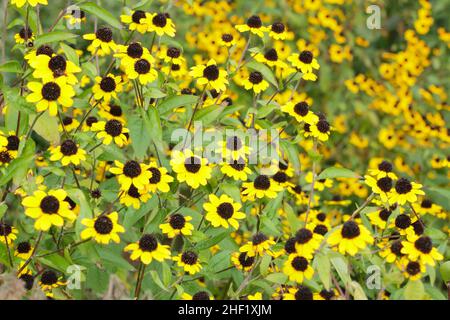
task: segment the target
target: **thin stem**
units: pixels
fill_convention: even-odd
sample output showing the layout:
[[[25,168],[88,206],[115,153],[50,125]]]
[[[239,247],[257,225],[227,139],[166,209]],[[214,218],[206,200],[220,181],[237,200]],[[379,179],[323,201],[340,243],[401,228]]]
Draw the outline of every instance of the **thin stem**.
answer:
[[[35,244],[34,248],[30,257],[29,257],[18,271],[17,274],[21,274],[21,273],[28,265],[33,259],[34,258],[40,243],[43,235],[43,231],[40,231],[38,238]]]
[[[84,122],[92,111],[94,110],[99,103],[101,101],[97,101],[88,111],[83,117],[78,126],[75,130],[74,132],[76,133],[82,126]]]
[[[411,204],[411,202],[409,205],[412,211],[416,217],[423,228],[425,228],[426,227],[424,223],[419,215],[415,210]]]
[[[79,181],[75,172],[75,170],[72,166],[71,168],[73,175],[74,178],[77,186],[80,190],[80,185]]]
[[[30,137],[31,133],[32,132],[35,125],[37,121],[45,112],[46,111],[43,111],[37,115],[33,121],[29,129],[25,139],[26,140]]]
[[[142,283],[144,276],[146,265],[141,262],[139,268],[138,274],[138,278],[135,291],[135,299],[138,300],[140,295],[142,284]]]
[[[376,195],[372,192],[362,205],[355,210],[352,214],[350,218],[351,219],[355,218],[371,201],[374,197]]]
[[[184,143],[183,148],[185,147],[190,129],[192,125],[193,120],[197,110],[203,103],[204,96],[206,92],[207,85],[206,84],[195,106],[191,116],[188,124],[187,129],[186,135]]]
[[[50,28],[49,27],[48,32],[50,32],[55,28],[57,24],[61,19],[64,16],[66,9],[62,9],[64,10],[61,10],[57,18]]]
[[[96,148],[100,147],[103,143],[104,142],[100,142],[100,143],[96,145],[87,152],[91,152],[95,150]]]
[[[312,169],[312,180],[310,193],[308,201],[308,205],[307,210],[305,216],[304,226],[306,227],[308,220],[308,216],[310,212],[313,199],[314,195],[314,190],[316,175],[316,162],[317,161],[313,160]],[[318,140],[314,139],[314,142],[313,149],[315,153],[317,149],[317,141]]]
[[[2,65],[5,61],[6,57],[6,49],[7,29],[7,17],[8,11],[7,9],[9,0],[3,0],[3,10],[4,14],[3,16],[3,20],[2,27],[3,25],[2,31],[3,29],[2,36],[2,43],[1,41],[2,46],[1,50],[2,60]]]
[[[249,36],[248,36],[246,44],[244,49],[242,53],[238,63],[237,66],[236,72],[240,69],[242,62],[249,47],[251,38],[251,34],[249,31]]]
[[[66,248],[71,249],[76,247],[80,245],[90,241],[91,239],[90,237],[89,239],[81,240],[83,241],[76,242],[72,244],[67,246],[68,247],[59,248],[56,250],[51,252],[36,256],[38,258],[44,257],[58,253],[64,251]]]
[[[8,257],[11,268],[13,268],[13,262],[10,250],[9,245],[8,239],[6,233],[4,235],[5,244],[7,249]]]

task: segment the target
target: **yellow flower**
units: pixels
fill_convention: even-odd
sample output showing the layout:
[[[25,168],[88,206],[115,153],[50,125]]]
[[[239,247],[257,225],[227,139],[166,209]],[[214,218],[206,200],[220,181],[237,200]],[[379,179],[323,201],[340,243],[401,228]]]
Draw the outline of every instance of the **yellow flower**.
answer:
[[[180,214],[172,214],[168,219],[168,223],[158,225],[164,234],[167,234],[168,238],[173,238],[177,235],[181,234],[185,236],[192,235],[192,232],[194,229],[193,225],[188,221],[192,221],[192,217],[188,216],[184,216]]]
[[[129,130],[122,125],[122,123],[117,120],[110,120],[106,122],[104,121],[98,121],[91,124],[92,131],[98,131],[97,138],[102,139],[102,144],[108,145],[113,141],[117,146],[121,147],[128,144],[128,136]]]
[[[201,185],[206,185],[208,180],[211,176],[212,168],[208,164],[208,160],[195,155],[191,150],[187,149],[183,152],[176,150],[172,152],[172,159],[170,160],[170,164],[174,172],[177,173],[177,178],[179,182],[186,182],[191,188],[197,189]]]
[[[133,206],[133,208],[138,209],[140,208],[141,202],[145,203],[151,198],[151,194],[150,194],[144,189],[140,190],[136,188],[132,183],[130,186],[127,190],[120,191],[120,203],[124,204],[128,207]]]
[[[364,176],[365,180],[365,184],[369,186],[375,194],[378,194],[383,202],[386,203],[388,202],[388,195],[389,195],[393,185],[393,180],[389,177],[383,177],[379,179],[375,179],[374,177],[367,175]],[[394,202],[391,202],[389,199],[389,204]]]
[[[323,239],[323,235],[311,231],[312,229],[310,225],[307,225],[307,227],[302,228],[297,231],[294,238],[295,242],[294,244],[296,253],[308,259],[312,259],[313,254],[320,246]]]
[[[395,187],[392,190],[388,196],[390,203],[397,203],[401,205],[405,204],[407,202],[413,203],[417,201],[417,195],[422,195],[426,194],[421,190],[422,185],[414,182],[410,182],[407,178],[401,178],[396,181]]]
[[[128,245],[124,249],[124,251],[131,251],[130,259],[134,261],[135,260],[140,258],[141,262],[146,265],[150,264],[153,259],[161,262],[166,259],[170,259],[170,247],[167,245],[163,245],[159,244],[155,236],[151,234],[144,234],[138,242],[132,243]]]
[[[208,292],[204,291],[200,291],[192,295],[191,295],[185,292],[181,295],[182,300],[214,300],[214,297],[209,294]]]
[[[147,185],[149,180],[152,176],[151,171],[147,170],[148,166],[144,164],[141,164],[136,161],[132,160],[128,161],[124,164],[116,160],[115,159],[114,163],[116,167],[109,168],[109,171],[117,176],[117,179],[121,187],[121,190],[128,190],[132,184],[139,190],[143,190]]]
[[[15,251],[14,256],[18,257],[23,260],[27,260],[32,254],[34,249],[30,244],[29,242],[25,241],[18,244]]]
[[[263,300],[262,294],[263,293],[259,292],[254,293],[256,294],[250,295],[247,296],[248,300]]]
[[[151,56],[147,56],[149,57],[137,59],[134,63],[127,66],[125,72],[129,79],[133,80],[138,79],[141,84],[145,85],[148,83],[152,82],[157,78],[158,74],[156,70],[152,66],[154,60]]]
[[[181,51],[179,48],[175,47],[164,47],[160,49],[158,54],[158,58],[166,63],[174,64],[179,65],[183,64],[185,61],[184,57],[181,55]]]
[[[246,90],[250,90],[251,89],[253,90],[255,94],[257,94],[264,91],[269,87],[269,83],[265,80],[262,74],[258,71],[254,71],[249,74],[249,77],[244,80],[242,84]]]
[[[239,251],[242,253],[246,253],[248,257],[254,257],[257,255],[262,255],[266,252],[270,254],[271,252],[270,248],[276,243],[271,239],[261,232],[259,232],[254,235],[253,234],[252,240],[240,247]]]
[[[131,12],[127,15],[121,15],[120,18],[122,23],[128,24],[129,30],[133,31],[136,30],[140,33],[143,34],[147,31],[149,27],[146,22],[146,19],[148,15],[149,14],[141,10],[131,10]]]
[[[6,223],[0,223],[0,242],[6,244],[7,244],[8,247],[12,245],[13,242],[17,237],[18,230],[13,226],[10,225]]]
[[[241,158],[237,160],[233,160],[232,163],[224,162],[221,165],[221,172],[227,176],[231,177],[235,180],[237,180],[246,181],[248,176],[252,172],[251,170],[247,165],[245,160]]]
[[[396,181],[397,177],[393,171],[392,173],[393,168],[392,164],[390,162],[383,160],[378,164],[376,169],[369,169],[368,172],[371,176],[376,177],[376,179],[380,179],[384,177],[388,177]]]
[[[296,119],[299,123],[304,122],[308,123],[309,124],[314,124],[318,122],[319,120],[318,116],[313,113],[310,109],[309,105],[306,101],[302,101],[294,104],[293,102],[289,101],[289,102],[282,106],[281,107],[281,111],[282,111],[287,113]]]
[[[79,165],[81,161],[86,161],[86,151],[82,149],[71,139],[64,140],[58,147],[52,147],[50,150],[51,154],[50,161],[61,161],[62,166],[66,166],[70,164]]]
[[[91,53],[100,56],[109,55],[110,53],[115,51],[117,46],[113,39],[113,34],[111,29],[106,27],[97,29],[96,33],[88,34],[83,35],[83,39],[92,41],[92,42],[88,49]]]
[[[203,207],[206,211],[205,220],[210,221],[213,227],[221,227],[228,228],[230,224],[233,228],[238,229],[239,227],[238,219],[243,219],[246,217],[245,214],[239,211],[241,208],[241,204],[234,202],[232,198],[224,194],[220,196],[220,198],[213,194],[209,194],[209,202],[204,203]]]
[[[34,59],[30,61],[30,65],[36,70],[33,73],[33,77],[37,79],[42,79],[43,82],[48,82],[53,81],[58,78],[63,77],[69,85],[74,85],[79,81],[74,74],[81,72],[81,69],[72,62],[68,60],[62,55],[52,55],[51,57],[45,54],[40,54]]]
[[[44,111],[48,109],[51,116],[56,116],[58,111],[58,103],[64,107],[69,107],[73,105],[72,97],[76,94],[74,90],[71,86],[67,84],[65,79],[62,77],[55,79],[57,80],[42,83],[38,82],[29,82],[27,86],[32,91],[26,98],[27,102],[35,103],[37,111],[40,112]]]
[[[318,78],[313,72],[313,70],[319,70],[320,66],[317,61],[314,57],[311,51],[304,50],[300,54],[296,53],[288,57],[288,61],[296,68],[303,73],[302,79],[314,81]]]
[[[237,42],[232,34],[228,33],[225,33],[221,35],[221,38],[219,42],[219,45],[224,46],[228,48],[232,47],[232,46],[236,45]]]
[[[126,231],[122,226],[118,224],[118,213],[114,211],[108,214],[103,214],[95,218],[91,219],[85,218],[80,222],[87,227],[81,233],[81,237],[83,240],[91,238],[94,238],[95,241],[101,244],[107,244],[111,241],[118,243],[120,242],[120,238],[118,234]]]
[[[114,76],[113,74],[109,74],[104,78],[98,77],[95,78],[96,83],[93,87],[92,91],[96,100],[101,100],[102,98],[105,102],[109,102],[113,98],[118,99],[117,94],[122,91],[122,80],[120,76]]]
[[[65,19],[68,21],[69,25],[76,25],[86,21],[86,14],[84,11],[80,10],[78,10],[72,7],[72,10],[70,7],[66,9],[66,15],[64,15],[64,19]]]
[[[62,281],[62,277],[58,277],[58,276],[54,271],[50,270],[45,270],[42,274],[39,283],[43,291],[49,291],[55,288],[65,285],[66,283]]]
[[[171,18],[167,14],[163,13],[155,13],[151,14],[146,14],[146,17],[144,21],[145,24],[148,25],[148,32],[155,32],[159,36],[166,35],[170,37],[175,37],[175,26]]]
[[[15,34],[14,39],[15,37],[15,42],[18,44],[24,44],[28,45],[32,44],[35,39],[35,36],[30,28],[26,28],[24,27],[18,32],[20,33]]]
[[[271,67],[287,68],[287,66],[285,62],[284,62],[279,58],[277,50],[275,48],[271,48],[263,53],[256,53],[254,57],[255,60],[259,62],[263,63]]]
[[[375,241],[370,233],[363,225],[358,225],[355,221],[349,220],[336,230],[328,237],[327,242],[332,246],[336,246],[338,251],[343,254],[347,253],[353,257],[359,250],[366,248],[367,244],[371,244]]]
[[[271,198],[275,198],[278,192],[282,190],[282,187],[277,183],[271,180],[268,176],[264,175],[258,175],[253,182],[246,182],[242,184],[245,189],[241,193],[246,196],[251,200],[256,198],[255,197],[260,199],[264,197]]]
[[[198,65],[191,68],[190,75],[197,79],[197,84],[202,86],[203,85],[210,85],[214,89],[218,91],[226,91],[226,85],[229,83],[227,79],[227,73],[225,70],[217,68],[216,60],[210,59],[206,65]]]
[[[262,25],[261,17],[254,15],[248,19],[246,24],[238,25],[234,26],[240,32],[245,32],[249,31],[254,34],[262,38],[264,37],[264,32],[268,32],[268,28]]]
[[[231,257],[231,260],[237,269],[245,271],[249,271],[253,266],[255,261],[255,257],[253,256],[248,256],[246,252],[234,252]]]
[[[413,281],[419,280],[422,276],[422,275],[426,273],[426,268],[424,264],[419,261],[412,261],[405,257],[401,258],[396,264],[398,268],[402,271],[404,276],[409,279]]]
[[[311,134],[312,136],[317,138],[321,141],[327,141],[330,135],[330,131],[331,127],[326,119],[322,119],[318,118],[320,119],[315,123],[310,124],[310,128]]]
[[[48,5],[48,4],[47,0],[11,0],[11,4],[16,5],[17,8],[20,8],[27,4],[31,5],[33,7],[37,6],[39,4],[44,5]]]
[[[288,33],[286,28],[284,24],[280,22],[276,22],[271,25],[269,35],[272,38],[276,40],[285,40],[287,36]]]
[[[432,241],[430,237],[424,235],[418,236],[410,232],[407,236],[407,241],[402,241],[403,249],[402,247],[401,252],[407,255],[409,259],[415,261],[420,260],[421,264],[435,266],[435,261],[443,260],[443,255],[437,251],[437,249],[433,247]]]
[[[34,192],[32,196],[28,196],[23,199],[22,204],[25,208],[25,214],[30,217],[36,220],[34,226],[36,230],[45,231],[49,230],[52,225],[59,227],[63,226],[64,222],[63,217],[71,221],[75,220],[76,216],[74,212],[70,210],[70,206],[68,202],[65,201],[67,194],[63,189],[59,189],[57,190],[51,190],[47,192],[39,190]]]
[[[195,252],[191,251],[183,251],[185,252],[181,253],[177,256],[173,257],[173,260],[176,261],[178,266],[183,268],[184,271],[190,273],[188,274],[192,275],[199,272],[200,271],[202,267],[199,261],[198,256]]]
[[[151,179],[150,177],[147,186],[148,192],[153,192],[160,191],[166,193],[170,191],[169,183],[173,182],[174,178],[167,174],[168,170],[164,167],[160,167],[153,161],[147,166],[147,170],[152,173]]]
[[[288,259],[284,264],[283,269],[283,273],[287,275],[291,281],[295,281],[298,283],[302,283],[304,279],[311,279],[314,273],[314,269],[311,266],[307,258],[300,255],[294,254],[290,254]]]

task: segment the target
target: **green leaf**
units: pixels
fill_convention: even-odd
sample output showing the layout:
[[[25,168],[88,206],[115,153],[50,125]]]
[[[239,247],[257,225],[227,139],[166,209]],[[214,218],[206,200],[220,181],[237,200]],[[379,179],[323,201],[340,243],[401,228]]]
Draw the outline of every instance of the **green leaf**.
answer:
[[[7,204],[5,203],[1,203],[0,206],[0,219],[2,219],[5,213],[8,208]]]
[[[29,139],[26,143],[24,148],[20,156],[15,159],[10,163],[6,169],[4,174],[0,178],[0,187],[8,183],[12,179],[14,178],[15,183],[20,184],[25,176],[27,172],[30,168],[35,154],[35,144],[33,140]]]
[[[432,286],[428,284],[425,284],[425,288],[426,292],[430,297],[431,299],[436,300],[446,300],[448,299],[439,289]]]
[[[272,259],[270,255],[264,255],[261,261],[260,266],[260,272],[264,277],[269,271],[269,266]]]
[[[0,72],[11,73],[23,73],[23,70],[19,62],[12,60],[13,61],[8,61],[1,65],[0,66]]]
[[[421,280],[415,280],[417,281],[410,280],[407,284],[404,291],[404,295],[405,299],[410,300],[422,300],[424,297],[425,291],[424,286]]]
[[[331,265],[330,260],[328,256],[322,253],[320,253],[316,255],[315,262],[317,266],[316,270],[318,271],[318,275],[326,290],[329,290],[331,286]]]
[[[20,89],[18,88],[8,88],[10,87],[3,86],[1,89],[4,95],[5,100],[8,106],[12,109],[14,109],[27,114],[34,114],[36,113],[36,109],[34,105],[30,103],[28,103],[24,97],[20,94]]]
[[[159,287],[165,291],[169,291],[168,290],[161,280],[158,274],[155,270],[151,270],[150,273],[151,276],[153,280]]]
[[[150,139],[152,139],[158,146],[162,141],[162,128],[160,116],[160,112],[159,112],[158,108],[153,107],[149,107],[147,111],[147,116],[143,118],[145,122],[145,127],[149,134]]]
[[[213,237],[199,242],[195,247],[195,249],[200,251],[201,250],[207,249],[215,245],[220,242],[227,237],[230,233],[229,231],[225,231]]]
[[[296,145],[293,144],[288,141],[282,140],[280,140],[280,145],[284,152],[286,152],[289,161],[293,166],[296,171],[298,171],[301,169],[301,165],[299,159],[299,152]]]
[[[274,104],[266,104],[266,102],[261,100],[262,101],[258,101],[262,106],[257,109],[257,118],[260,119],[267,117],[272,111],[276,110],[276,108]]]
[[[103,263],[109,263],[115,268],[120,268],[126,271],[130,271],[134,269],[122,256],[122,250],[120,246],[110,244],[109,246],[95,246],[95,250],[96,250],[100,258]]]
[[[198,100],[200,98],[194,95],[179,95],[177,96],[173,96],[166,99],[160,104],[159,103],[158,109],[160,113],[160,114],[164,114],[167,112],[172,111],[176,108],[183,106],[195,104]]]
[[[61,42],[60,45],[61,49],[63,50],[67,57],[69,61],[70,61],[76,65],[79,66],[79,58],[75,50],[71,47],[63,42]]]
[[[91,219],[93,217],[93,213],[88,201],[85,195],[82,190],[78,189],[68,189],[67,192],[69,196],[73,201],[79,205],[80,209],[79,216],[78,214],[78,218],[76,221],[75,230],[77,235],[79,236],[82,230],[84,230],[85,226],[81,224],[81,221],[85,218]]]
[[[277,284],[285,284],[288,278],[284,273],[273,273],[266,276],[266,280]]]
[[[355,281],[352,281],[350,284],[351,290],[352,288],[354,300],[368,300],[368,299],[363,289],[359,283]]]
[[[91,14],[96,16],[113,27],[118,29],[122,29],[122,25],[118,19],[108,11],[105,9],[92,2],[87,2],[79,4],[80,9],[85,11]]]
[[[286,213],[286,217],[289,224],[291,230],[291,234],[294,235],[297,230],[300,229],[302,222],[294,212],[294,211],[290,205],[286,202],[284,204],[284,210]]]
[[[211,258],[208,262],[208,269],[213,273],[217,272],[226,268],[230,266],[231,263],[230,260],[231,251],[225,250],[224,250],[217,253],[213,256]]]
[[[62,31],[53,31],[49,33],[46,33],[37,37],[34,43],[34,47],[38,47],[44,44],[48,44],[54,42],[58,42],[67,41],[67,40],[76,38],[79,35],[71,33]]]
[[[349,284],[351,282],[351,278],[349,274],[348,269],[347,263],[344,257],[343,257],[339,255],[331,258],[330,260],[333,266],[337,272],[340,278],[345,285]]]
[[[450,191],[449,189],[434,187],[427,187],[425,191],[426,191],[427,196],[428,196],[436,203],[442,206],[447,210],[450,210]]]
[[[272,219],[275,217],[278,210],[281,206],[282,201],[284,197],[284,192],[279,192],[276,198],[270,200],[263,210],[263,215],[269,217],[267,218]]]
[[[162,98],[166,96],[166,93],[162,92],[159,88],[151,87],[150,87],[146,89],[144,96],[156,99]]]
[[[53,254],[48,256],[44,258],[39,258],[39,262],[49,267],[59,271],[63,273],[66,273],[67,267],[68,267],[72,264],[66,260],[63,256],[57,254]]]
[[[42,138],[55,145],[59,143],[60,139],[60,135],[58,129],[59,125],[58,122],[57,117],[50,116],[48,111],[45,112],[37,121],[34,127],[34,131],[39,134]],[[30,123],[33,121],[30,119]]]
[[[445,283],[450,281],[450,261],[446,261],[440,265],[440,272],[441,276]]]
[[[147,128],[149,121],[146,113],[141,111],[141,114],[133,113],[129,118],[128,125],[132,142],[133,149],[136,157],[142,160],[145,156],[150,145],[151,140],[149,132],[149,128]]]
[[[195,115],[195,120],[199,121],[201,120],[203,125],[207,125],[218,119],[220,114],[221,114],[223,107],[222,107],[218,105],[213,105],[205,108],[203,108],[197,111]]]
[[[166,262],[162,263],[162,270],[163,284],[166,286],[168,286],[170,283],[172,279],[172,275],[170,267]]]
[[[335,178],[361,178],[358,174],[351,170],[345,168],[335,167],[329,167],[324,170],[319,174],[318,179]]]

